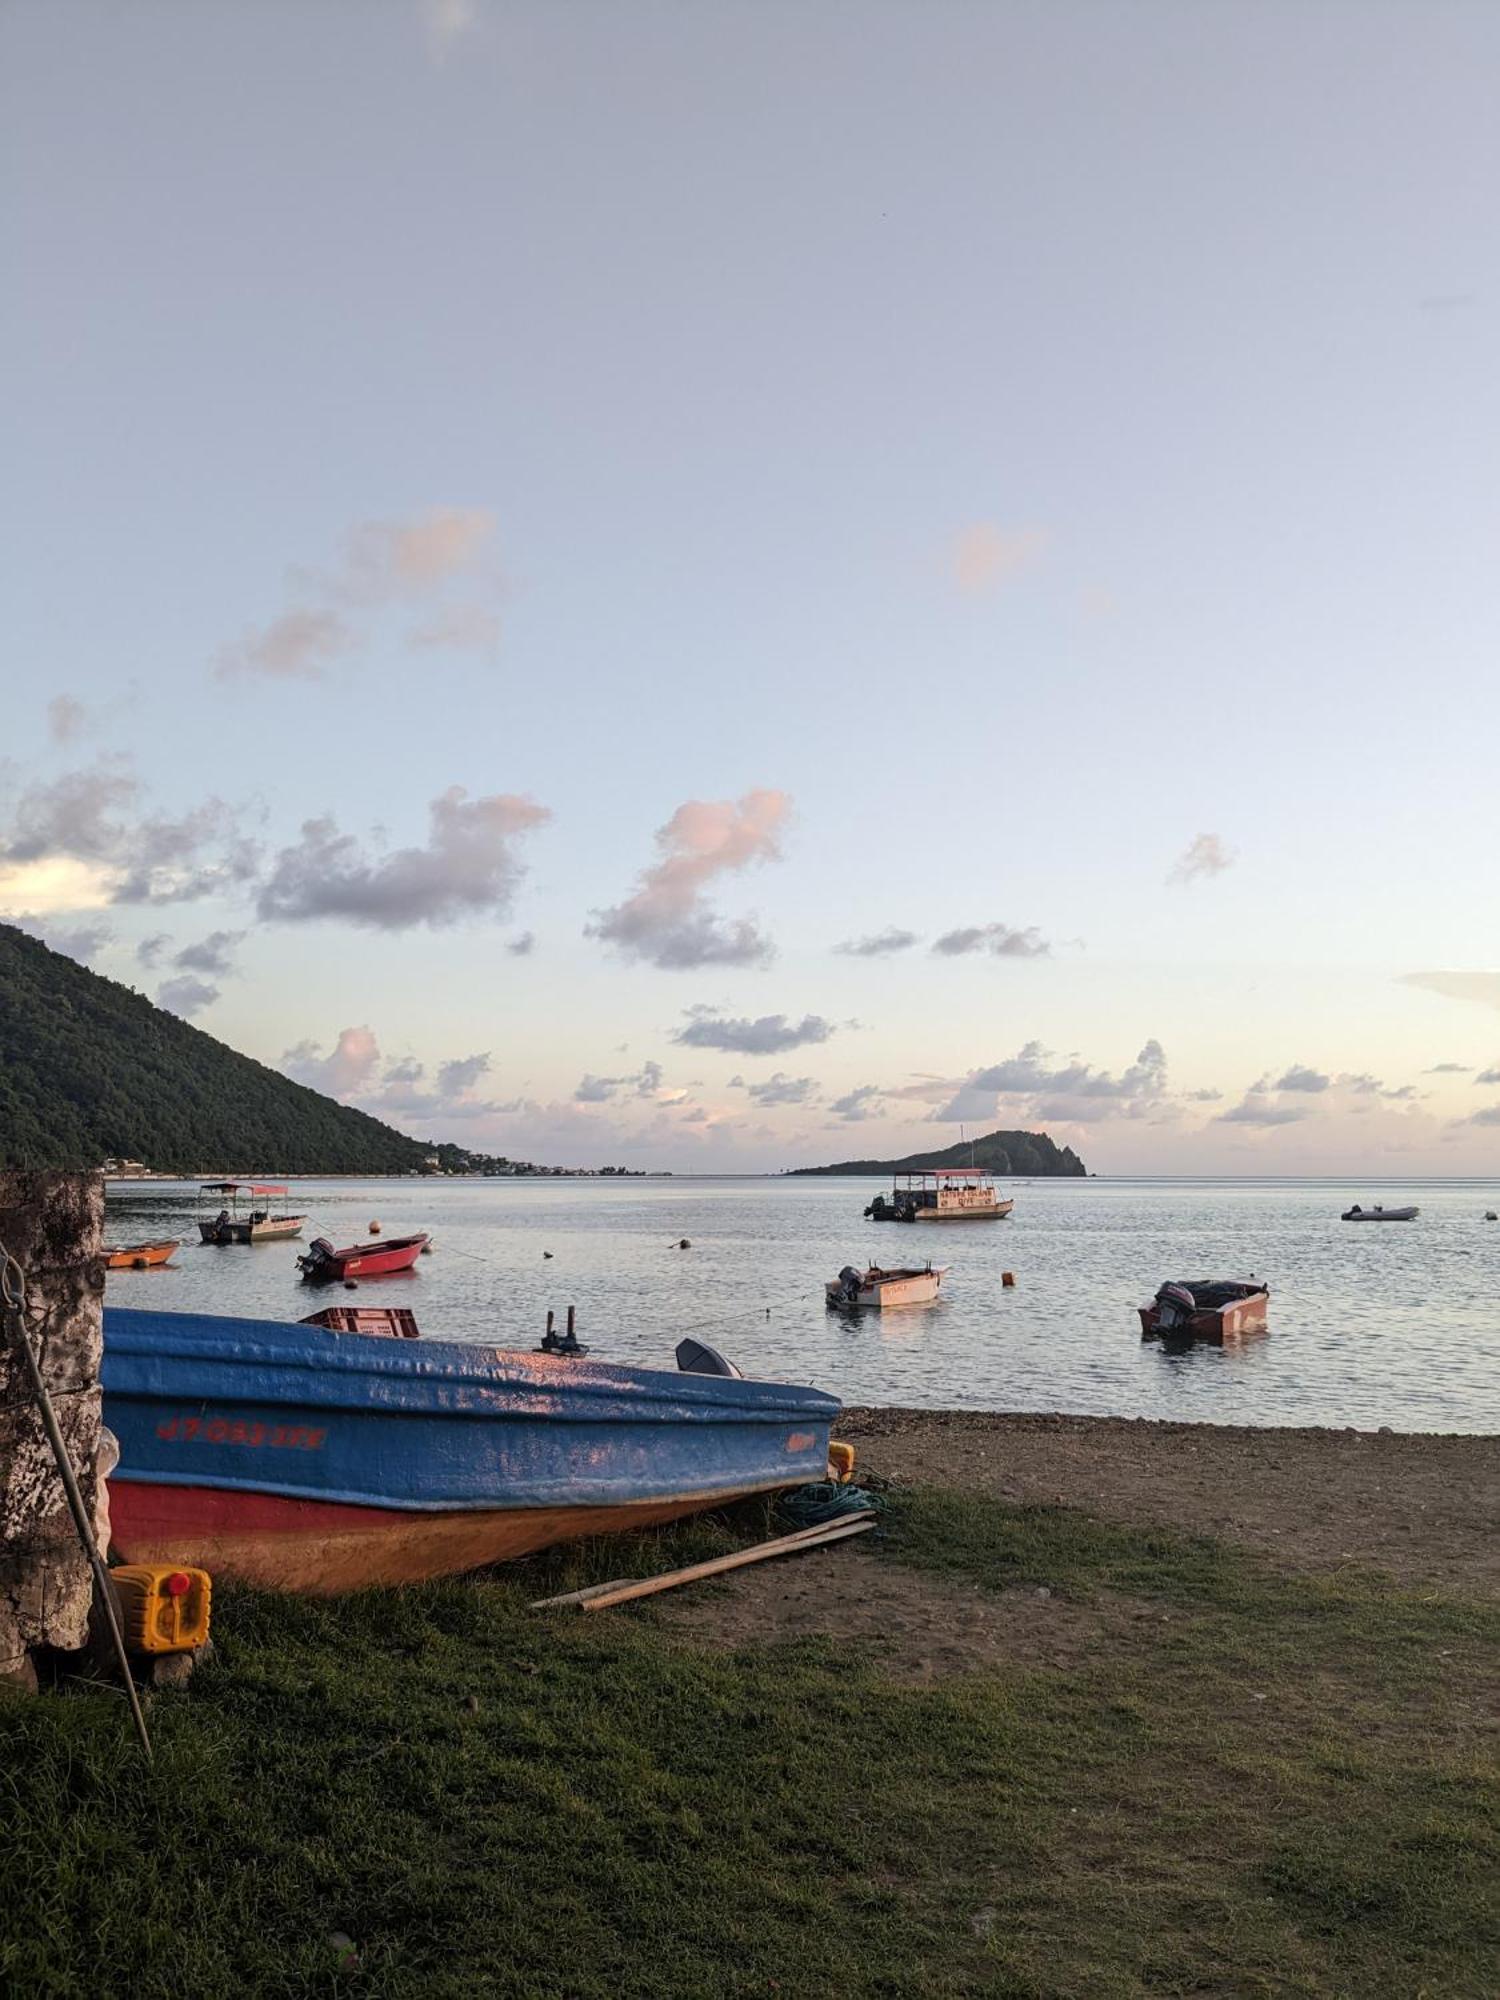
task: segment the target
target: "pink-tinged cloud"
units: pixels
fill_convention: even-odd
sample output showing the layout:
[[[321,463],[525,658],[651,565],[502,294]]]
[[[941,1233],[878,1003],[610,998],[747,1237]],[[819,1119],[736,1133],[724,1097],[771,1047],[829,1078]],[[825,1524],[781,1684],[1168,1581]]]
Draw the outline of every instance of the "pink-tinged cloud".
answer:
[[[585,933],[617,948],[625,957],[669,969],[687,969],[710,964],[764,965],[775,949],[753,918],[725,920],[707,902],[706,891],[715,878],[780,858],[779,838],[792,810],[789,796],[778,790],[755,790],[735,802],[686,801],[655,837],[662,858],[640,876],[637,891],[622,904],[598,912]]]
[[[341,833],[331,816],[307,821],[295,846],[282,849],[260,891],[257,908],[265,920],[295,922],[329,918],[378,929],[402,930],[423,924],[436,929],[474,915],[506,916],[524,868],[515,849],[518,838],[552,818],[548,808],[516,795],[494,795],[470,800],[462,787],[454,786],[430,803],[431,828],[426,846],[405,848],[377,857],[367,855],[353,835]]]
[[[425,594],[454,579],[480,570],[489,559],[497,524],[493,513],[485,509],[439,506],[407,521],[368,521],[357,525],[350,535],[342,571],[328,582],[333,593],[352,602],[366,604]]]
[[[358,642],[356,634],[338,613],[327,609],[297,609],[284,613],[263,627],[250,630],[239,642],[221,649],[214,668],[219,679],[253,676],[275,679],[320,679],[335,661],[353,651]]]
[[[53,742],[62,745],[74,742],[84,732],[89,714],[82,704],[66,693],[60,693],[49,702],[47,710],[49,734]]]
[[[1186,884],[1197,879],[1214,877],[1228,869],[1236,859],[1235,854],[1217,833],[1204,832],[1198,834],[1179,858],[1167,879],[1170,885]]]
[[[280,1066],[292,1079],[340,1100],[359,1094],[371,1082],[381,1057],[377,1040],[369,1025],[346,1027],[342,1030],[332,1051],[325,1057],[317,1043],[305,1041],[286,1051]]]
[[[1006,530],[991,522],[976,522],[957,534],[951,549],[951,571],[961,590],[975,594],[987,591],[1036,563],[1046,546],[1047,536],[1038,529]]]

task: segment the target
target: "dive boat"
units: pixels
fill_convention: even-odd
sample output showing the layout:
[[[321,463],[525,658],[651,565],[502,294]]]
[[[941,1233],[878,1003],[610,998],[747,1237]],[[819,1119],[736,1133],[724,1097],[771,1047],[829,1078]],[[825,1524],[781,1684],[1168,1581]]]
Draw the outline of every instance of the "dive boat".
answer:
[[[1269,1287],[1253,1277],[1247,1280],[1202,1280],[1170,1281],[1160,1286],[1152,1302],[1138,1308],[1143,1337],[1164,1336],[1182,1339],[1201,1339],[1223,1342],[1266,1331]]]
[[[305,1281],[313,1283],[392,1274],[411,1270],[431,1240],[425,1232],[410,1236],[363,1243],[336,1251],[326,1238],[312,1239],[306,1253],[296,1259]]]
[[[180,1239],[163,1239],[125,1246],[104,1246],[102,1252],[107,1270],[154,1268],[167,1265],[180,1245]]]
[[[120,1443],[120,1462],[110,1477],[112,1547],[127,1561],[197,1565],[265,1587],[321,1594],[464,1572],[576,1537],[649,1526],[755,1494],[823,1480],[838,1399],[813,1389],[701,1371],[707,1351],[683,1345],[695,1372],[658,1371],[548,1353],[242,1318],[104,1309],[103,1419]]]
[[[1343,1221],[1407,1221],[1415,1218],[1420,1211],[1415,1205],[1387,1209],[1379,1205],[1366,1209],[1355,1203],[1341,1215]]]
[[[277,1197],[286,1197],[288,1190],[284,1184],[223,1181],[202,1184],[200,1198],[212,1196],[229,1198],[213,1218],[199,1217],[200,1240],[205,1244],[255,1243],[296,1238],[300,1234],[306,1219],[305,1215],[272,1214],[269,1209],[255,1204]],[[249,1203],[241,1214],[241,1197]]]
[[[829,1307],[884,1308],[929,1303],[937,1298],[942,1278],[948,1267],[934,1268],[930,1263],[923,1268],[886,1268],[871,1266],[862,1272],[847,1265],[836,1278],[825,1285],[826,1301]]]
[[[869,1219],[915,1222],[998,1219],[1009,1216],[1015,1203],[1010,1199],[999,1200],[986,1170],[975,1168],[946,1168],[896,1174],[890,1198],[878,1194],[864,1212]]]

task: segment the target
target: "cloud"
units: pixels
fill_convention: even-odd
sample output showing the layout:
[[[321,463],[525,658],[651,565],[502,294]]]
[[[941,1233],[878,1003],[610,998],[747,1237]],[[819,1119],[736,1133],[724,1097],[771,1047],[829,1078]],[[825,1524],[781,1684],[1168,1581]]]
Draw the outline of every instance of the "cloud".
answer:
[[[472,799],[456,785],[430,803],[431,830],[426,846],[403,848],[375,859],[366,855],[353,835],[341,834],[332,816],[305,821],[299,842],[280,851],[258,897],[258,913],[268,921],[299,922],[329,917],[377,929],[402,930],[425,924],[435,929],[477,914],[505,916],[524,868],[514,852],[517,838],[551,819],[550,811],[531,800],[506,794]]]
[[[374,1033],[368,1025],[346,1027],[342,1030],[332,1051],[325,1057],[317,1043],[306,1040],[285,1051],[280,1066],[288,1076],[326,1095],[342,1099],[358,1094],[372,1079],[379,1062],[379,1047]]]
[[[1294,1092],[1317,1093],[1325,1091],[1330,1087],[1331,1078],[1308,1067],[1294,1065],[1288,1069],[1272,1087],[1277,1092]],[[1378,1088],[1378,1082],[1372,1078],[1367,1080],[1370,1087]]]
[[[817,1096],[817,1085],[812,1077],[791,1077],[777,1070],[770,1078],[750,1084],[739,1078],[733,1080],[734,1086],[744,1089],[752,1100],[762,1108],[784,1105],[800,1105],[810,1103]]]
[[[319,680],[331,664],[354,650],[359,643],[356,632],[339,613],[324,609],[296,609],[282,614],[263,627],[252,628],[238,641],[221,648],[215,659],[215,675],[220,679],[257,675],[274,680]]]
[[[845,1122],[863,1122],[878,1115],[878,1108],[882,1094],[878,1086],[867,1084],[858,1087],[832,1102],[830,1109],[835,1117]]]
[[[0,834],[0,899],[20,902],[22,889],[32,889],[25,906],[42,909],[99,907],[111,903],[162,903],[194,899],[241,884],[255,874],[259,859],[257,846],[243,834],[238,813],[214,798],[178,817],[156,814],[136,818],[143,790],[123,759],[108,757],[50,781],[31,784],[18,798],[8,832]]]
[[[965,927],[950,931],[938,937],[931,948],[934,954],[946,956],[968,955],[979,952],[1005,957],[1038,957],[1050,954],[1050,946],[1035,927],[1017,930],[999,922],[985,925]]]
[[[762,965],[770,960],[775,949],[752,918],[725,921],[707,904],[705,890],[716,877],[780,858],[778,839],[790,812],[791,801],[784,792],[763,789],[750,792],[736,802],[687,801],[655,835],[662,858],[641,874],[636,892],[623,903],[597,912],[585,933],[617,948],[624,956],[666,969],[688,969],[710,964]]]
[[[352,605],[367,606],[428,595],[457,579],[478,575],[496,582],[491,553],[497,525],[493,512],[484,509],[437,506],[410,520],[368,520],[357,525],[348,537],[343,564],[332,576],[300,575],[298,580],[315,590]]]
[[[1446,997],[1500,1009],[1500,973],[1483,971],[1439,971],[1413,973],[1401,976],[1400,983],[1435,992]]]
[[[83,733],[88,721],[88,712],[84,705],[66,693],[60,693],[48,703],[47,712],[49,733],[53,742],[60,745],[71,744]]]
[[[1472,1066],[1450,1062],[1444,1062],[1433,1066],[1423,1073],[1427,1074],[1468,1074]]]
[[[146,969],[154,969],[172,942],[171,935],[164,933],[157,933],[147,936],[138,943],[135,955],[139,964]]]
[[[1463,1124],[1481,1127],[1489,1127],[1500,1126],[1500,1105],[1491,1105],[1474,1113],[1468,1118],[1459,1122]]]
[[[428,623],[407,633],[406,645],[413,651],[436,650],[471,651],[492,656],[498,649],[501,628],[498,614],[481,606],[467,605],[450,608]]]
[[[217,930],[196,944],[186,947],[175,955],[173,962],[179,969],[226,977],[234,971],[233,953],[248,933],[242,931]]]
[[[429,55],[435,64],[441,65],[459,42],[477,27],[479,16],[475,0],[422,0],[421,12]]]
[[[47,918],[28,911],[6,919],[17,928],[38,939],[55,952],[84,964],[91,964],[115,937],[112,926],[102,922],[72,926],[55,923]]]
[[[1265,1094],[1264,1085],[1258,1085],[1247,1092],[1239,1104],[1220,1114],[1215,1122],[1268,1128],[1296,1122],[1309,1115],[1309,1107],[1294,1104],[1290,1105],[1279,1104]]]
[[[1476,1074],[1474,1080],[1475,1086],[1489,1086],[1500,1085],[1500,1066],[1492,1066]]]
[[[156,999],[159,1006],[185,1019],[196,1015],[214,1003],[220,996],[220,989],[211,983],[189,974],[166,981],[158,990]]]
[[[952,573],[960,589],[973,594],[983,593],[1026,569],[1040,557],[1048,539],[1042,531],[1034,529],[1008,531],[991,522],[976,522],[958,533],[952,545],[950,555]]]
[[[891,927],[880,933],[842,942],[833,948],[840,954],[866,958],[882,956],[908,950],[919,941],[917,934],[907,930]]]
[[[970,1073],[943,1106],[931,1115],[940,1122],[983,1120],[996,1116],[1003,1099],[1013,1115],[1046,1120],[1090,1122],[1119,1117],[1138,1118],[1163,1111],[1169,1104],[1166,1057],[1160,1043],[1152,1038],[1143,1045],[1134,1063],[1117,1076],[1071,1057],[1059,1064],[1039,1041],[1030,1041],[1012,1058]]]
[[[688,1025],[674,1033],[671,1039],[683,1045],[749,1055],[779,1054],[801,1046],[824,1043],[836,1032],[832,1023],[820,1015],[806,1014],[798,1023],[781,1013],[754,1018],[725,1016],[717,1009],[698,1005],[688,1010]]]
[[[1197,835],[1179,858],[1166,879],[1169,885],[1185,884],[1200,878],[1218,876],[1232,865],[1236,856],[1218,834],[1205,832]]]
[[[530,956],[534,951],[537,941],[534,932],[527,931],[507,942],[506,949],[509,954],[515,956]]]
[[[661,1064],[649,1059],[638,1072],[627,1076],[607,1077],[586,1073],[574,1091],[575,1102],[610,1102],[626,1092],[642,1098],[655,1098],[661,1090],[664,1073]]]

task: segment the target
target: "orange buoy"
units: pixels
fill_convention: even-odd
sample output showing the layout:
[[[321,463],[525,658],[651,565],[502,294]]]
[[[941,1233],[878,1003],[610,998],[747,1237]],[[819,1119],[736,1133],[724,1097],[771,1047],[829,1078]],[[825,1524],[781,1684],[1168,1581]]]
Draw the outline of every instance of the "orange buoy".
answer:
[[[377,1220],[371,1220],[368,1225],[368,1233],[371,1235],[379,1235],[381,1232],[381,1223]]]
[[[1005,1288],[1013,1288],[1015,1285],[1015,1276],[1013,1272],[1005,1270],[1002,1274],[1002,1286]]]

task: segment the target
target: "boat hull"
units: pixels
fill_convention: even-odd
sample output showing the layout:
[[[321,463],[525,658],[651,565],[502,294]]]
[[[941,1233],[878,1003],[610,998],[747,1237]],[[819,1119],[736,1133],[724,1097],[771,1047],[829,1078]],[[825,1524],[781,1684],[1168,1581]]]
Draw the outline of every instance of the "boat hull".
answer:
[[[823,1479],[836,1398],[788,1385],[618,1367],[590,1360],[464,1344],[383,1338],[306,1325],[105,1309],[104,1418],[120,1443],[120,1464],[110,1479],[114,1546],[129,1560],[181,1561],[279,1588],[330,1591],[460,1571],[603,1529],[671,1519],[735,1497]]]
[[[155,1268],[167,1265],[180,1245],[178,1238],[104,1249],[105,1268],[113,1270]]]
[[[294,1239],[300,1235],[306,1220],[305,1216],[290,1217],[271,1217],[262,1222],[252,1222],[243,1218],[222,1223],[215,1221],[199,1221],[200,1239],[206,1244],[245,1244]]]
[[[410,1238],[354,1246],[334,1252],[320,1263],[302,1259],[304,1280],[315,1284],[339,1281],[351,1278],[390,1275],[412,1270],[429,1241],[428,1235],[423,1234]]]
[[[263,1588],[315,1595],[415,1582],[498,1564],[568,1540],[655,1526],[744,1497],[746,1488],[594,1506],[414,1512],[299,1500],[281,1496],[123,1480],[115,1473],[110,1481],[111,1549],[130,1563],[171,1563],[197,1567]]]
[[[1415,1205],[1400,1208],[1390,1209],[1377,1208],[1368,1210],[1357,1208],[1344,1212],[1341,1219],[1348,1222],[1388,1222],[1409,1221],[1415,1219],[1420,1211]]]
[[[913,1219],[919,1223],[1001,1219],[1008,1217],[1012,1211],[1014,1204],[1010,1199],[981,1207],[921,1208],[916,1210]]]
[[[1222,1306],[1201,1309],[1185,1322],[1172,1327],[1166,1337],[1160,1323],[1160,1310],[1155,1301],[1138,1309],[1143,1336],[1211,1341],[1223,1344],[1265,1333],[1267,1329],[1268,1296],[1264,1292],[1245,1298],[1231,1301]]]
[[[838,1280],[828,1281],[825,1289],[830,1306],[864,1309],[882,1309],[931,1303],[938,1298],[943,1272],[929,1270],[886,1275],[870,1273],[861,1285],[857,1296],[851,1298]]]

